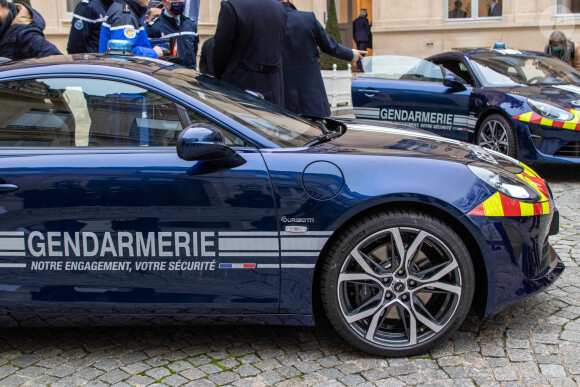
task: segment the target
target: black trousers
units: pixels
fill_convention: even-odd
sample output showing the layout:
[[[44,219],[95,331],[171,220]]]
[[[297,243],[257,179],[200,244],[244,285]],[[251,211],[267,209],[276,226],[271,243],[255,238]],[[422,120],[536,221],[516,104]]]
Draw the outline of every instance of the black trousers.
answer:
[[[366,51],[368,47],[368,41],[356,41],[357,49],[362,51]],[[357,70],[358,72],[362,72],[364,71],[362,63],[362,60],[359,59],[357,62]]]

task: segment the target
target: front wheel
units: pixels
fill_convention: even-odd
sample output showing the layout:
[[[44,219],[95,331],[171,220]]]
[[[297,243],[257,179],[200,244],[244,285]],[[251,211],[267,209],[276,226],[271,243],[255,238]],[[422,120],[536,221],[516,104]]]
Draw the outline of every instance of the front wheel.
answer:
[[[456,330],[464,320],[470,308],[474,291],[474,270],[468,251],[457,234],[447,225],[426,214],[410,211],[388,211],[359,221],[340,235],[325,258],[321,279],[321,295],[325,311],[332,325],[341,336],[356,347],[369,353],[384,356],[408,356],[424,352]]]
[[[517,157],[516,142],[516,136],[512,127],[506,118],[499,114],[492,114],[483,121],[480,126],[476,136],[476,144],[484,148],[490,149],[509,156],[515,158]]]

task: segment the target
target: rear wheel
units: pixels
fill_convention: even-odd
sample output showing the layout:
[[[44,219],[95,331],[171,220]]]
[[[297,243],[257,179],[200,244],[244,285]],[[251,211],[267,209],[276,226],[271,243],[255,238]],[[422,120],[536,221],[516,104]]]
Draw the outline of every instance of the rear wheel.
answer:
[[[515,158],[517,157],[516,142],[516,137],[513,129],[510,123],[501,114],[492,114],[482,122],[477,133],[476,140],[476,144],[484,148],[490,149]]]
[[[358,348],[370,353],[385,356],[407,356],[424,352],[457,329],[465,318],[471,305],[474,291],[474,275],[473,266],[466,248],[456,233],[447,225],[428,215],[418,212],[394,211],[384,212],[356,223],[339,237],[325,259],[321,277],[321,293],[325,311],[332,325],[342,337]]]

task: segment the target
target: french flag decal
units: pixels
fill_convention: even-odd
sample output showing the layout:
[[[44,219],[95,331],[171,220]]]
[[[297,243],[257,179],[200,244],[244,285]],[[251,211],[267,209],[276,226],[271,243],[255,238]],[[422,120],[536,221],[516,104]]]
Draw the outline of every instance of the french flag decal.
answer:
[[[219,266],[220,269],[254,269],[256,268],[256,264],[252,263],[253,264],[245,263],[242,264],[238,263],[220,263]]]

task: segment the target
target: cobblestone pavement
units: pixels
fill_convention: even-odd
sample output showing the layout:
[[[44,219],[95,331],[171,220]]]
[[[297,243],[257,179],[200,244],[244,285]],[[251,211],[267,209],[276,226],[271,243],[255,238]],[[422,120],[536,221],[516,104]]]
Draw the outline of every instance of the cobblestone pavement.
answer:
[[[491,318],[483,320],[471,315],[457,333],[428,354],[411,358],[389,359],[374,357],[355,351],[330,332],[312,328],[218,326],[150,328],[86,328],[8,329],[0,330],[0,386],[78,386],[143,386],[152,384],[172,386],[188,385],[201,386],[227,385],[242,386],[294,386],[298,385],[343,386],[463,385],[500,386],[580,386],[580,236],[575,225],[580,223],[580,171],[559,170],[545,173],[550,182],[561,214],[561,231],[551,240],[567,267],[565,273],[549,290],[517,304]]]

